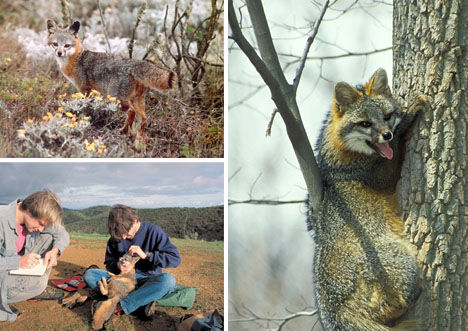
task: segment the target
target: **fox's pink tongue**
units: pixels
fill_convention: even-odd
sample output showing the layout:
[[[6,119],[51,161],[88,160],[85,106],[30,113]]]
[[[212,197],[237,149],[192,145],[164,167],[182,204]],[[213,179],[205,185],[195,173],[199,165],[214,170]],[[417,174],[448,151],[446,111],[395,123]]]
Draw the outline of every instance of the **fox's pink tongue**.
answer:
[[[393,151],[392,149],[387,142],[383,143],[375,143],[375,145],[386,158],[390,160],[393,158]]]

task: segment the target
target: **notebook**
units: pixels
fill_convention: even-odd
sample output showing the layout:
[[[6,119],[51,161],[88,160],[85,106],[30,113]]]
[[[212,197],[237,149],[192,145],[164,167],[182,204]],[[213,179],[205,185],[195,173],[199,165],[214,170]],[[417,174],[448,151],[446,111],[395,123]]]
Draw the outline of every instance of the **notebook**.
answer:
[[[37,276],[41,276],[45,273],[47,266],[48,265],[44,265],[43,260],[44,259],[40,259],[40,261],[37,265],[32,268],[25,269],[21,268],[9,271],[9,274],[14,275],[26,275]]]

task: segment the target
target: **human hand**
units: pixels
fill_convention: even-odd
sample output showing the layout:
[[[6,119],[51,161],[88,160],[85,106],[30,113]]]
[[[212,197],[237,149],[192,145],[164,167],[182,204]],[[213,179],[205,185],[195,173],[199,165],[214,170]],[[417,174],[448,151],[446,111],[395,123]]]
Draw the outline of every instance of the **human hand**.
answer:
[[[40,259],[40,255],[35,253],[28,253],[30,254],[26,254],[20,257],[19,267],[27,269],[32,268],[39,263]]]
[[[131,245],[128,251],[128,254],[134,256],[134,255],[138,255],[141,259],[146,259],[147,255],[141,248],[141,247],[136,245]]]
[[[47,269],[51,268],[57,265],[57,258],[59,251],[59,249],[57,248],[53,248],[45,254],[44,260],[44,264],[48,265],[47,266]]]

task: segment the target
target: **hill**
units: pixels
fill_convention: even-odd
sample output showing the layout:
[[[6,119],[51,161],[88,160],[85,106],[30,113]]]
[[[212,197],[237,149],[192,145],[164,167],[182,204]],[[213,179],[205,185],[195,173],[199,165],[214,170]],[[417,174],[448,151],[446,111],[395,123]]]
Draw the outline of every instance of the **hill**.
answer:
[[[217,206],[215,207],[191,208],[168,208],[146,209],[138,209],[139,219],[143,221],[156,224],[162,228],[169,236],[179,238],[200,239],[210,241],[224,241],[224,211],[223,206]],[[68,231],[83,233],[88,233],[107,234],[107,220],[110,206],[96,206],[80,210],[64,209],[64,220],[65,226]]]

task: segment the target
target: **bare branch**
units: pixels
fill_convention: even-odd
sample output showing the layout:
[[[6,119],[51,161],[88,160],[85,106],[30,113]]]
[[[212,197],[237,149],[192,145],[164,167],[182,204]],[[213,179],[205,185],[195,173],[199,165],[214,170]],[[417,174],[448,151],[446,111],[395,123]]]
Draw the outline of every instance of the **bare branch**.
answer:
[[[308,37],[299,66],[297,69],[295,77],[293,81],[293,90],[295,94],[297,93],[297,89],[305,64],[309,50],[313,42],[314,41],[323,18],[328,7],[329,1],[327,0],[324,5],[321,12],[320,16],[316,23],[314,25],[314,29],[311,35]]]
[[[271,118],[268,124],[266,132],[266,136],[271,136],[271,131],[273,123],[275,116],[278,112],[278,108],[277,110],[276,107],[272,113]]]
[[[107,30],[104,18],[103,13],[101,6],[100,0],[97,1],[99,2],[97,2],[103,28],[104,34],[108,48],[109,49],[105,52],[110,53],[111,51],[111,47],[109,42],[108,33],[107,35]]]
[[[147,0],[144,0],[141,5],[138,11],[138,12],[134,28],[132,32],[131,40],[130,40],[128,48],[129,52],[129,58],[132,58],[133,52],[134,42],[137,28],[140,22],[147,7]]]
[[[243,318],[234,319],[230,319],[228,323],[241,322],[264,321],[276,322],[280,322],[276,330],[280,331],[284,327],[286,323],[294,319],[305,316],[309,317],[317,315],[317,310],[297,312],[286,316],[280,317],[263,317],[256,314],[250,310],[244,307],[252,316]]]
[[[229,199],[228,202],[229,205],[242,204],[266,205],[274,206],[278,205],[293,204],[302,204],[306,203],[307,200],[303,199],[299,200],[290,200],[286,201],[274,200],[260,200],[256,199],[242,200],[235,200]]]
[[[392,46],[385,48],[362,52],[349,52],[341,54],[326,56],[311,56],[306,58],[306,60],[332,60],[349,57],[366,56],[388,51],[392,50]],[[282,53],[278,53],[278,55],[295,58],[297,59],[291,62],[292,64],[300,61],[301,59],[298,55]]]
[[[255,50],[244,37],[237,21],[232,0],[228,0],[228,18],[232,33],[232,37],[249,59],[270,89],[272,96],[274,102],[285,123],[289,139],[291,142],[307,186],[310,196],[311,202],[311,206],[315,211],[319,207],[322,197],[322,181],[316,160],[306,132],[302,122],[292,85],[288,84],[282,71],[272,40],[262,4],[260,0],[247,0],[247,5],[257,42],[262,58],[259,57]]]

